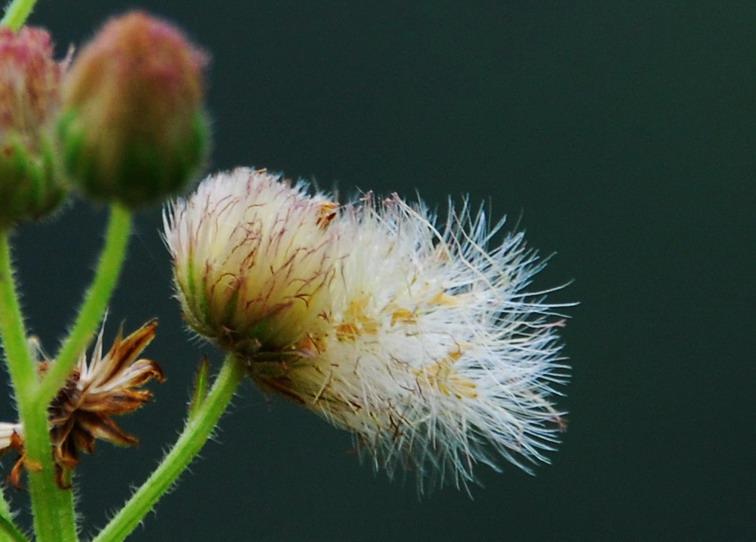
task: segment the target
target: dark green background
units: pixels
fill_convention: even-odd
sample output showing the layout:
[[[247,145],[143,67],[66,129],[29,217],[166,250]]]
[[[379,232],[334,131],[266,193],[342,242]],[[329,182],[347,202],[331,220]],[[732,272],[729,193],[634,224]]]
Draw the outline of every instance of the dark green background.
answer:
[[[246,384],[215,440],[133,540],[345,540],[349,541],[648,540],[756,540],[754,313],[756,302],[755,211],[756,4],[752,2],[303,2],[236,2],[144,1],[144,7],[175,20],[213,54],[208,101],[216,134],[211,170],[252,165],[311,179],[350,196],[358,189],[416,195],[442,210],[448,194],[489,202],[495,216],[508,215],[544,255],[557,252],[534,286],[542,289],[575,280],[553,300],[581,302],[563,335],[574,371],[563,406],[570,411],[568,432],[558,454],[532,478],[509,467],[501,474],[479,469],[485,488],[472,488],[473,499],[450,488],[418,502],[412,483],[391,483],[356,462],[348,436],[280,399],[271,403]],[[157,387],[157,401],[123,422],[142,439],[137,451],[103,446],[81,463],[79,492],[89,533],[128,495],[128,483],[142,482],[179,429],[193,372],[204,352],[217,363],[221,353],[187,338],[171,296],[169,262],[158,235],[159,210],[140,215],[122,285],[111,309],[109,336],[123,319],[130,330],[154,315],[161,319],[160,335],[147,354],[162,364],[170,381]],[[25,227],[15,238],[30,325],[52,350],[71,319],[98,250],[105,213],[78,202],[53,224]],[[69,44],[81,44],[108,15],[135,6],[132,2],[42,0],[32,20],[54,32],[61,56]]]

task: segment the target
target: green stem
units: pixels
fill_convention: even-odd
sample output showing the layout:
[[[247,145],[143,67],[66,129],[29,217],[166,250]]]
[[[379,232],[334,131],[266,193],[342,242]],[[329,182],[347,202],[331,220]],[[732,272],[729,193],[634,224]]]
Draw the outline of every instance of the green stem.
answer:
[[[2,535],[6,538],[2,538],[2,540],[7,540],[11,542],[29,542],[27,537],[14,525],[12,521],[11,521],[6,518],[0,518],[0,535]]]
[[[10,245],[8,231],[0,231],[0,332],[6,360],[16,394],[17,399],[26,399],[34,393],[37,382],[36,370],[26,343],[27,337],[18,299],[13,270]]]
[[[244,368],[241,362],[229,355],[226,359],[207,397],[187,421],[184,429],[175,444],[152,474],[132,496],[118,513],[92,542],[119,542],[125,539],[141,522],[146,514],[152,510],[157,502],[175,483],[181,474],[189,465],[211,435],[221,416],[226,409],[244,375]]]
[[[6,527],[5,524],[9,524],[13,527],[15,527],[13,520],[13,514],[5,497],[4,488],[0,488],[0,532],[4,532],[1,530]]]
[[[6,8],[6,13],[0,22],[0,26],[6,26],[16,31],[23,25],[33,9],[36,2],[36,0],[13,0]]]
[[[55,361],[41,383],[37,400],[46,405],[52,400],[69,376],[81,354],[85,351],[102,320],[118,279],[125,257],[132,221],[132,215],[130,211],[116,204],[112,208],[103,248],[96,270],[94,279],[85,297],[73,328],[56,356]]]
[[[7,230],[0,233],[0,333],[15,395],[20,421],[23,427],[25,463],[28,472],[35,529],[39,542],[56,541],[77,541],[72,491],[57,488],[51,450],[46,405],[41,406],[35,401],[38,384],[36,366],[27,347],[26,340],[27,336],[20,307],[14,278]]]

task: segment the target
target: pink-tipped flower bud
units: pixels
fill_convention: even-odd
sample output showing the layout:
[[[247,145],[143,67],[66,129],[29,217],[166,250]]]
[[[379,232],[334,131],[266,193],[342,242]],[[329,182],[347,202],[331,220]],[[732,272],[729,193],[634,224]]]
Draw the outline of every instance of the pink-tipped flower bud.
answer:
[[[64,114],[59,125],[59,134],[63,144],[65,164],[73,182],[87,196],[100,201],[116,201],[133,208],[160,201],[181,191],[195,177],[205,160],[208,148],[208,123],[203,107],[203,71],[207,56],[192,45],[177,27],[141,12],[133,12],[109,21],[77,58],[65,80],[63,91]]]
[[[42,218],[56,209],[63,199],[65,192],[58,182],[55,165],[55,154],[52,147],[52,122],[58,110],[59,102],[59,86],[63,69],[61,65],[53,60],[53,46],[49,33],[43,29],[26,27],[15,33],[10,28],[0,28],[0,228],[8,228],[20,220]]]

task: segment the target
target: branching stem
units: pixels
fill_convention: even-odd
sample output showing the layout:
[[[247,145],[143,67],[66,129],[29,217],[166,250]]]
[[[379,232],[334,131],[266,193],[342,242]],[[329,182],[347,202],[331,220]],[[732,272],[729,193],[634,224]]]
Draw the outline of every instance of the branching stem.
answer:
[[[132,212],[116,204],[112,208],[103,248],[90,289],[87,292],[72,329],[55,358],[55,362],[51,367],[40,386],[38,401],[47,405],[53,399],[57,392],[64,384],[82,353],[86,350],[104,316],[122,268],[132,224]]]
[[[0,234],[0,335],[15,394],[19,419],[23,427],[25,468],[28,472],[35,530],[38,542],[69,542],[77,540],[72,492],[60,489],[56,484],[48,426],[46,404],[41,404],[36,400],[39,387],[36,364],[32,358],[26,343],[27,336],[14,278],[8,232],[3,230]]]

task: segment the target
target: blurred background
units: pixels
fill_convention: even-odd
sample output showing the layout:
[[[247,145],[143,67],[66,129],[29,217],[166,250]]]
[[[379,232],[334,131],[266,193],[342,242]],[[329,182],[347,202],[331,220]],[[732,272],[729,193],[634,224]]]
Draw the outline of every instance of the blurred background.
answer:
[[[560,406],[569,411],[569,428],[551,466],[538,467],[534,477],[507,466],[502,474],[479,468],[482,484],[468,494],[449,488],[418,500],[412,479],[391,482],[356,461],[349,436],[281,399],[269,400],[247,383],[201,458],[131,540],[413,541],[586,540],[756,540],[756,407],[754,400],[756,185],[756,5],[752,2],[470,2],[432,1],[400,2],[176,1],[41,0],[31,21],[52,31],[60,55],[86,41],[107,17],[138,6],[175,21],[212,54],[208,98],[216,135],[210,171],[248,164],[306,179],[350,197],[362,189],[422,198],[443,215],[448,195],[487,203],[495,217],[509,216],[509,226],[525,230],[529,244],[552,259],[533,285],[537,290],[575,281],[551,299],[580,302],[562,336],[574,373]],[[159,336],[145,354],[162,365],[169,381],[151,385],[157,399],[121,424],[141,439],[134,451],[100,443],[95,457],[84,457],[77,476],[86,534],[99,527],[149,473],[180,430],[195,368],[205,353],[217,367],[222,355],[212,347],[189,339],[172,296],[169,260],[159,235],[160,209],[139,215],[122,284],[111,307],[106,335],[111,339],[122,321],[129,332],[151,317],[160,318]],[[23,227],[13,238],[30,327],[52,351],[72,319],[100,248],[106,212],[77,201],[53,223]],[[0,401],[2,419],[13,417],[11,399]],[[2,458],[4,476],[13,458]]]

